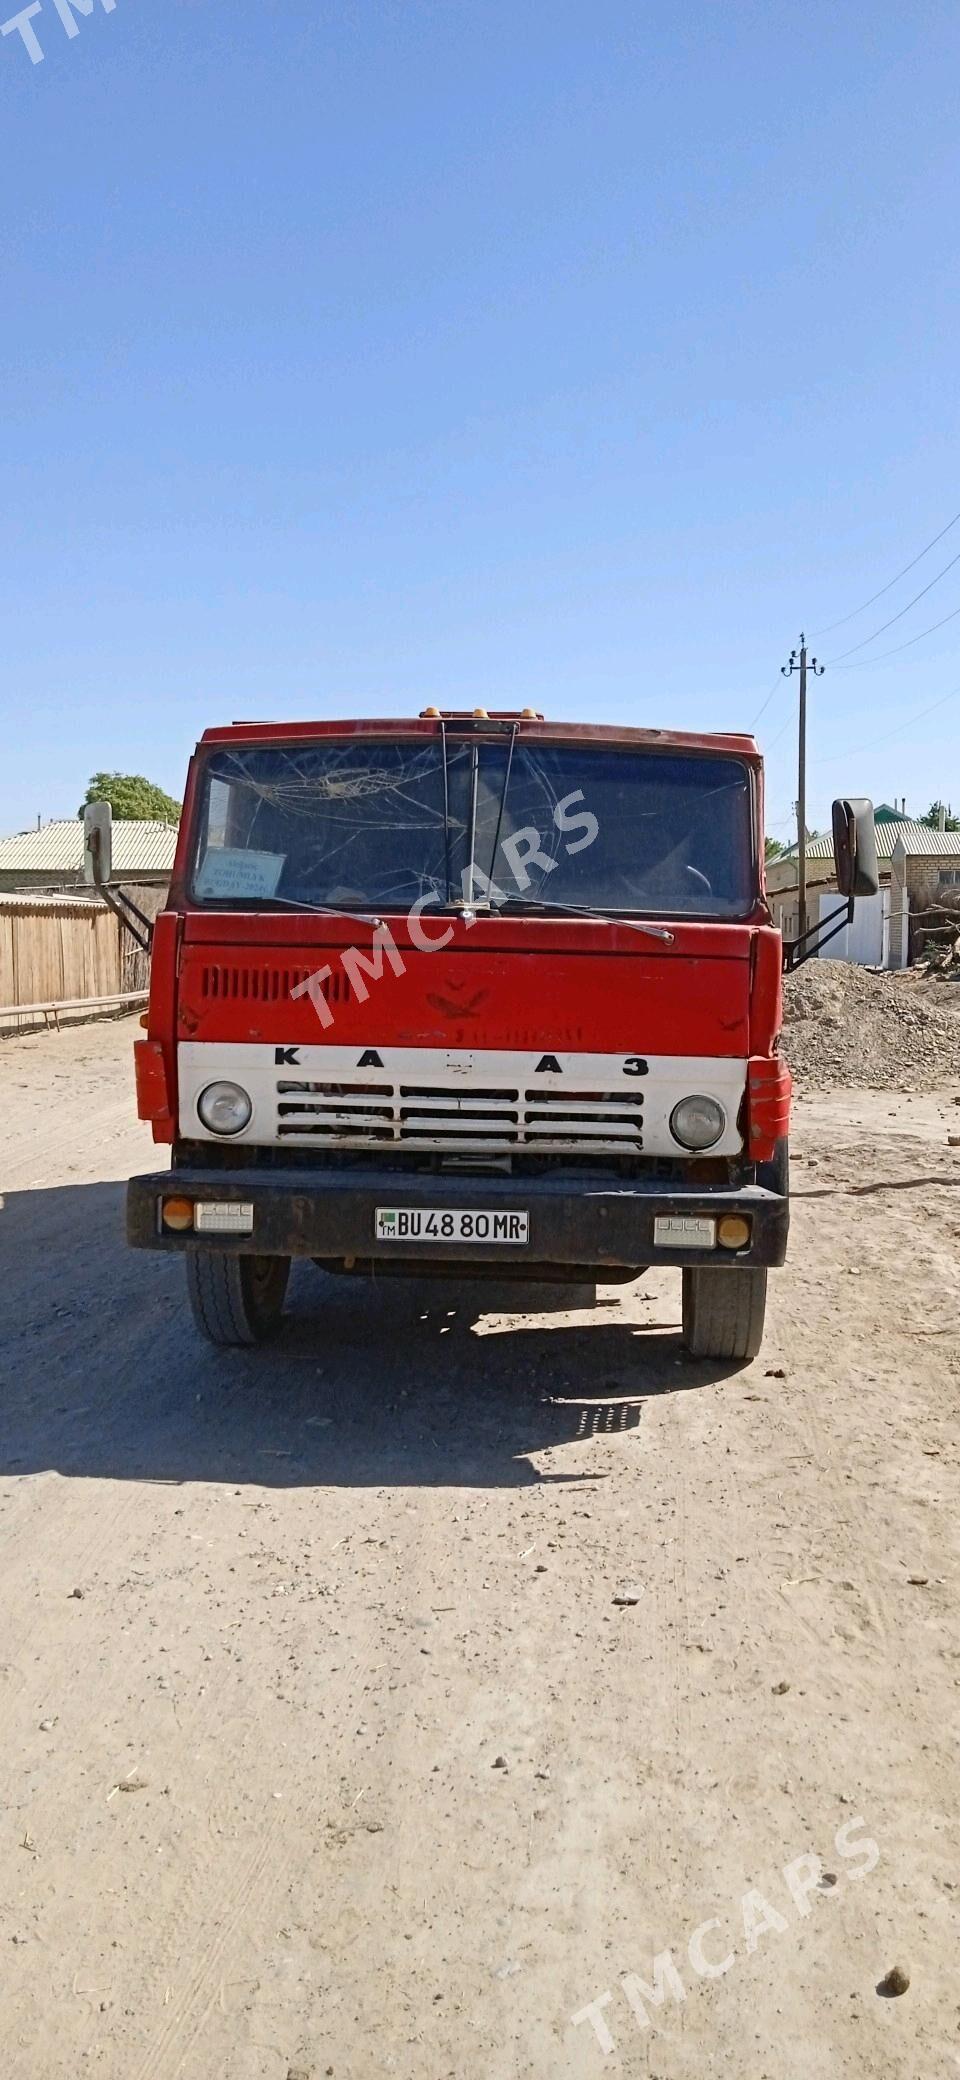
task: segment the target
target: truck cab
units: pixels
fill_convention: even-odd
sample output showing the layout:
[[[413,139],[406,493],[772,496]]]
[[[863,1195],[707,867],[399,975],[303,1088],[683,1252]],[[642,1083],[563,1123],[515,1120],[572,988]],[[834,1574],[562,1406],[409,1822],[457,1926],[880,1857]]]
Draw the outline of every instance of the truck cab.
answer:
[[[653,1263],[682,1271],[684,1340],[692,1354],[742,1362],[760,1348],[768,1269],[783,1263],[787,1242],[790,1073],[780,1052],[782,947],[764,898],[762,764],[753,738],[547,722],[540,714],[426,711],[408,719],[237,725],[206,731],[191,762],[169,905],[156,922],[147,1031],[136,1047],[139,1106],[170,1166],[129,1183],[128,1234],[133,1246],[182,1254],[194,1319],[215,1344],[256,1344],[277,1330],[293,1258],[345,1274],[629,1281]],[[852,856],[859,826],[844,825]]]

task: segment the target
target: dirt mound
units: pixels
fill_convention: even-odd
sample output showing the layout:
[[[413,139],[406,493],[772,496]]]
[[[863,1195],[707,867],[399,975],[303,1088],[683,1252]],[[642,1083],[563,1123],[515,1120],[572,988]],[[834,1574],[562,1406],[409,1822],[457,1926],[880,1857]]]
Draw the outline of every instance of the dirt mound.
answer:
[[[784,983],[785,1015],[783,1049],[799,1087],[818,1091],[842,1086],[891,1090],[929,1089],[960,1082],[960,981],[917,970],[882,973],[838,961],[814,959]]]

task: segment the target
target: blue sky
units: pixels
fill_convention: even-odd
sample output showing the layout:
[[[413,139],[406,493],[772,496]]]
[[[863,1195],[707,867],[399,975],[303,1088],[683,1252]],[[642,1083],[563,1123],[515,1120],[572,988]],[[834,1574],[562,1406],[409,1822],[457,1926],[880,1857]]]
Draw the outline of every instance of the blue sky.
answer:
[[[0,832],[74,810],[95,767],[143,771],[179,794],[189,748],[204,725],[236,717],[415,712],[422,705],[538,706],[557,716],[705,729],[750,727],[803,623],[817,631],[877,590],[960,508],[956,459],[958,67],[960,20],[948,4],[639,4],[634,0],[238,0],[97,1],[69,40],[52,0],[42,0],[35,65],[16,30],[1,40],[3,407],[0,417],[0,687],[5,715]],[[960,686],[960,619],[885,664],[825,675],[811,702],[811,820],[823,824],[834,791],[903,796],[918,811],[941,791],[960,807],[960,694],[913,728],[908,718]],[[769,824],[785,837],[794,790],[791,690],[782,682],[757,727],[769,760]],[[960,549],[960,526],[873,610],[814,646],[828,659],[872,631]],[[960,604],[960,566],[862,656],[884,651]]]

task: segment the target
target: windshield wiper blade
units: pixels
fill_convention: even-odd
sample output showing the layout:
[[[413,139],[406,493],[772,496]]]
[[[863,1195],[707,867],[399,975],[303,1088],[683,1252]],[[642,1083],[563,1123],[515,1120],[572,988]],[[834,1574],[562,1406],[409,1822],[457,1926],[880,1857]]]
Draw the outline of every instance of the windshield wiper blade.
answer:
[[[441,718],[440,725],[443,777],[444,833],[445,889],[445,902],[449,906],[451,898],[451,848],[448,751],[446,727],[446,720]]]
[[[524,909],[536,912],[587,918],[592,921],[618,925],[652,937],[665,943],[673,943],[676,935],[672,930],[637,919],[628,918],[587,906],[564,902],[553,902],[542,898],[522,896],[508,896],[494,907],[497,912],[510,909]]]
[[[328,916],[367,923],[376,929],[383,928],[383,918],[364,911],[302,901],[274,894],[261,900],[272,905],[279,905],[298,912]]]
[[[479,777],[479,745],[475,739],[470,746],[470,784],[467,853],[467,873],[464,885],[473,900],[475,884],[475,862]]]
[[[489,876],[490,887],[494,885],[497,855],[510,780],[514,753],[519,733],[519,722],[512,725],[511,735],[499,805],[490,861]],[[470,885],[472,892],[473,884],[472,877]]]

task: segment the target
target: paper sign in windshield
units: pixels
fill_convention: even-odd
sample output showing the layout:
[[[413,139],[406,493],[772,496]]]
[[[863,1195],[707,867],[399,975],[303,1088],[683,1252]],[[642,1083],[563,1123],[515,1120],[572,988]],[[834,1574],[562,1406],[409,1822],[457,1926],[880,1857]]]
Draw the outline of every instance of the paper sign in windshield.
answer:
[[[272,852],[224,847],[207,850],[197,878],[196,886],[199,897],[216,899],[272,896],[276,893],[287,855]]]

